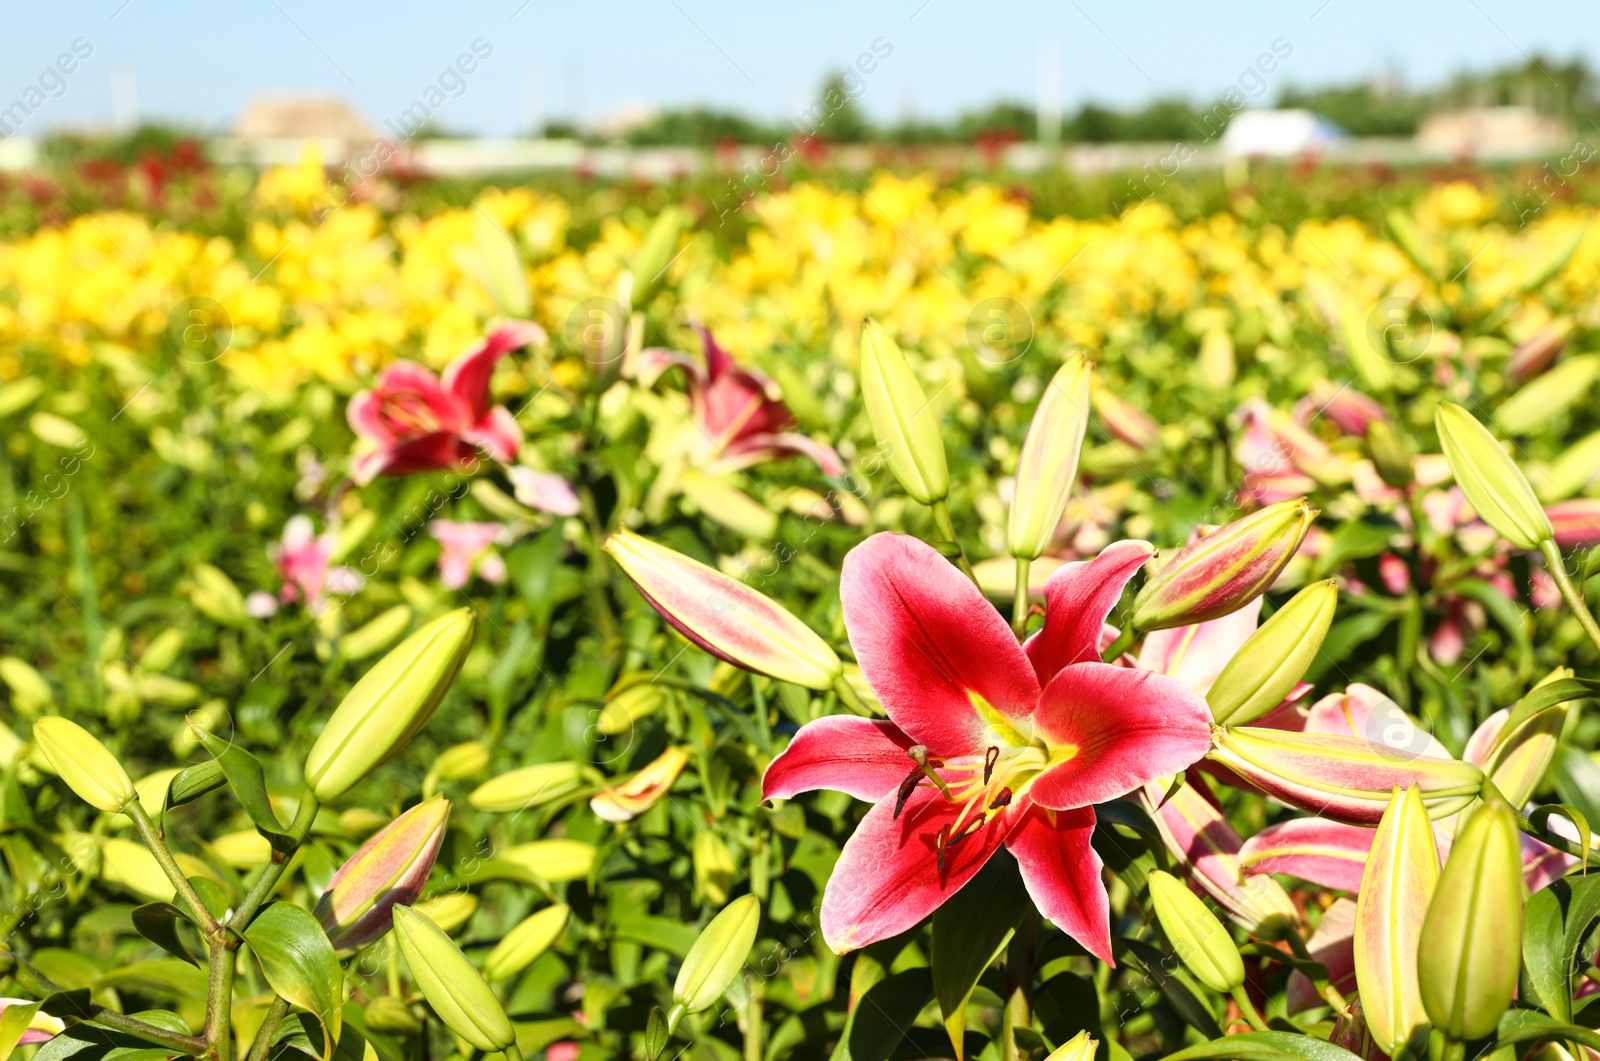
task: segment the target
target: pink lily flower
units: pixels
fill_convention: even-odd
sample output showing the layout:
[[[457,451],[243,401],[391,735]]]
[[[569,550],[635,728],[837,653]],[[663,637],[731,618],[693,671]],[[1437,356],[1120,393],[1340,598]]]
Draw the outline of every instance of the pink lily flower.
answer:
[[[1172,677],[1099,662],[1099,644],[1106,617],[1126,583],[1155,551],[1146,542],[1116,542],[1093,560],[1063,565],[1046,583],[1046,626],[1023,646],[972,583],[932,548],[909,536],[881,533],[855,548],[845,559],[840,588],[846,628],[863,674],[889,717],[888,722],[838,715],[807,724],[765,772],[763,798],[786,798],[818,788],[836,789],[875,803],[845,846],[824,894],[821,917],[824,940],[840,954],[902,932],[921,921],[966,883],[1002,845],[1008,847],[1040,912],[1102,960],[1111,961],[1109,903],[1090,838],[1097,818],[1092,806],[1189,767],[1210,748],[1210,715],[1202,698]]]
[[[739,367],[715,341],[708,329],[701,327],[705,350],[705,368],[686,354],[653,347],[639,352],[633,367],[634,376],[642,386],[653,386],[668,369],[681,369],[688,388],[692,414],[706,441],[700,457],[708,472],[736,471],[795,453],[810,457],[827,476],[843,476],[844,465],[834,448],[790,429],[796,422],[775,383],[759,372]]]
[[[373,387],[354,396],[347,407],[347,420],[367,446],[352,462],[352,478],[361,485],[381,475],[405,475],[471,463],[481,451],[502,462],[511,461],[524,436],[507,408],[491,404],[489,384],[495,366],[505,354],[542,339],[543,331],[529,322],[511,322],[498,326],[479,345],[449,364],[441,377],[410,360],[393,361],[379,373]]]
[[[514,495],[518,502],[536,510],[562,516],[577,516],[581,510],[581,503],[571,484],[565,478],[553,473],[540,471],[523,465],[517,465],[508,469],[507,476],[513,487]]]
[[[507,574],[505,562],[492,548],[504,535],[502,524],[491,522],[466,522],[435,520],[429,523],[429,532],[442,546],[438,562],[441,580],[450,589],[461,589],[470,581],[474,571],[488,582],[496,584],[503,582]]]
[[[37,1012],[16,1041],[16,1045],[30,1045],[45,1042],[65,1030],[65,1024],[61,1019],[43,1012]],[[22,1006],[33,1005],[32,1000],[16,998],[0,997],[0,1014],[13,1005]]]
[[[1556,543],[1564,549],[1590,546],[1600,543],[1600,499],[1590,498],[1579,498],[1559,502],[1546,506],[1545,511],[1553,526]]]
[[[258,618],[274,614],[279,604],[301,601],[314,616],[324,610],[329,593],[346,596],[359,592],[365,582],[360,574],[348,567],[330,565],[330,559],[337,542],[337,536],[331,529],[317,536],[311,518],[302,514],[291,517],[286,523],[281,540],[268,546],[268,554],[284,581],[276,597],[266,593],[253,593],[247,600],[247,609]]]

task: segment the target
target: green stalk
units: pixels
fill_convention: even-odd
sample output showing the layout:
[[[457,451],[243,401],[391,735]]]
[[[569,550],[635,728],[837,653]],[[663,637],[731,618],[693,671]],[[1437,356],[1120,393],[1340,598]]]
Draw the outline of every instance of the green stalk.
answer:
[[[1246,992],[1242,984],[1232,989],[1231,996],[1237,1004],[1246,1020],[1255,1031],[1266,1031],[1270,1030]]]
[[[1016,587],[1013,605],[1012,628],[1019,640],[1023,639],[1026,631],[1029,609],[1029,573],[1032,559],[1025,557],[1016,557]]]
[[[1305,961],[1315,961],[1309,951],[1305,941],[1298,930],[1292,930],[1286,935],[1286,940],[1297,957]],[[1349,1004],[1343,995],[1332,983],[1331,978],[1321,995],[1336,1012],[1344,1011]]]
[[[276,886],[288,864],[289,855],[285,855],[281,861],[275,860],[268,864],[227,923],[228,927],[241,933]],[[302,794],[297,812],[288,832],[298,847],[309,832],[320,803],[308,786]]]
[[[865,704],[846,678],[842,675],[834,682],[834,690],[846,707],[854,713],[863,717],[876,717],[874,712]]]
[[[124,807],[124,811],[133,821],[143,841],[159,863],[178,893],[188,905],[198,920],[203,933],[209,942],[221,941],[221,926],[200,899],[186,875],[178,865],[139,800],[135,798]]]
[[[1136,632],[1131,624],[1125,624],[1115,641],[1102,652],[1101,659],[1105,662],[1113,662],[1126,651],[1136,636]]]
[[[1515,807],[1511,807],[1519,828],[1523,832],[1538,839],[1548,845],[1586,862],[1591,866],[1600,866],[1600,853],[1584,851],[1578,842],[1570,840],[1562,836],[1537,829],[1528,817]]]
[[[231,1061],[233,1054],[230,1038],[232,991],[235,969],[234,953],[221,941],[213,941],[209,947],[209,970],[206,1013],[204,1031],[206,1061]]]
[[[201,1037],[181,1034],[145,1022],[92,1003],[83,1008],[82,1013],[73,1015],[168,1047],[186,1055],[197,1055],[206,1048],[206,1041]],[[10,975],[26,990],[41,997],[60,993],[64,990],[20,957],[14,957],[15,964]]]
[[[748,995],[745,1006],[743,1037],[743,1061],[763,1061],[762,1033],[764,982],[757,978],[749,978],[748,983]]]
[[[1562,596],[1577,617],[1592,643],[1600,650],[1600,628],[1581,594],[1573,585],[1565,569],[1564,560],[1554,540],[1547,539],[1540,542],[1540,550],[1546,561],[1547,570],[1556,581]]]
[[[946,501],[942,498],[933,502],[930,507],[937,531],[943,541],[948,543],[953,552],[953,558],[964,574],[976,584],[977,580],[957,537]]]
[[[271,1046],[278,1027],[289,1008],[289,1003],[281,997],[276,997],[273,1002],[264,1020],[257,1033],[247,1057],[247,1061],[263,1061]]]

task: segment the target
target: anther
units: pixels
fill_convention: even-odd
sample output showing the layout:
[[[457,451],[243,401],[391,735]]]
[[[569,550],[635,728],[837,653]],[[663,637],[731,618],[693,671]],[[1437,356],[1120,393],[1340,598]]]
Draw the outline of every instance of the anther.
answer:
[[[996,746],[989,746],[986,751],[983,779],[983,782],[986,786],[990,782],[993,770],[1000,754],[1000,749]]]
[[[1007,806],[1011,803],[1013,796],[1011,789],[1007,788],[1002,788],[989,805],[989,810],[996,810]]]

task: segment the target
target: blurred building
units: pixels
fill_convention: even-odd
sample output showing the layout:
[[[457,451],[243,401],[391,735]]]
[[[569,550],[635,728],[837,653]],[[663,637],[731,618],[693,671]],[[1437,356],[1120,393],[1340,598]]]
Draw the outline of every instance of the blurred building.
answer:
[[[1432,115],[1423,120],[1416,135],[1417,146],[1427,153],[1457,157],[1493,158],[1498,157],[1529,157],[1560,150],[1571,145],[1573,134],[1571,127],[1563,120],[1524,106],[1502,106],[1498,107],[1476,107]]]
[[[258,97],[247,102],[235,122],[234,136],[248,140],[290,140],[313,139],[349,142],[373,142],[377,134],[365,117],[348,103],[333,97]]]
[[[1298,109],[1277,110],[1241,110],[1230,119],[1221,139],[1223,154],[1233,157],[1281,157],[1325,152],[1345,139],[1345,134],[1337,125],[1308,110]]]

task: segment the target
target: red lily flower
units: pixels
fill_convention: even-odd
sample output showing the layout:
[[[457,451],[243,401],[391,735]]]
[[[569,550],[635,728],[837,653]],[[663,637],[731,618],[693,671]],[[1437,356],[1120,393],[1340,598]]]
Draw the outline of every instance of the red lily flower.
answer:
[[[1116,542],[1094,560],[1064,565],[1046,583],[1046,627],[1022,646],[973,584],[934,549],[913,537],[883,532],[850,551],[840,585],[846,626],[862,672],[890,718],[885,722],[841,715],[806,724],[764,774],[764,798],[787,798],[817,788],[834,788],[875,803],[845,846],[822,899],[823,938],[841,954],[915,926],[968,881],[1003,844],[1011,850],[1039,911],[1102,960],[1111,961],[1108,900],[1090,838],[1097,818],[1091,806],[1188,767],[1210,748],[1210,716],[1203,699],[1172,677],[1101,663],[1098,645],[1104,621],[1128,579],[1155,551],[1147,542]]]
[[[529,322],[510,322],[497,327],[479,345],[449,364],[441,377],[414,362],[401,360],[390,363],[378,375],[374,387],[354,395],[347,408],[348,423],[370,446],[352,462],[352,477],[362,485],[381,475],[402,475],[467,464],[481,451],[500,461],[511,461],[524,436],[508,409],[490,404],[489,380],[500,357],[542,338],[542,330]]]
[[[644,386],[652,386],[668,369],[681,368],[688,386],[692,415],[708,442],[701,455],[708,471],[736,471],[795,453],[811,457],[828,476],[843,476],[844,466],[834,448],[788,429],[797,423],[774,382],[759,372],[739,367],[728,353],[717,344],[708,329],[700,327],[705,349],[705,369],[686,354],[659,348],[640,350],[633,368],[634,377]]]

